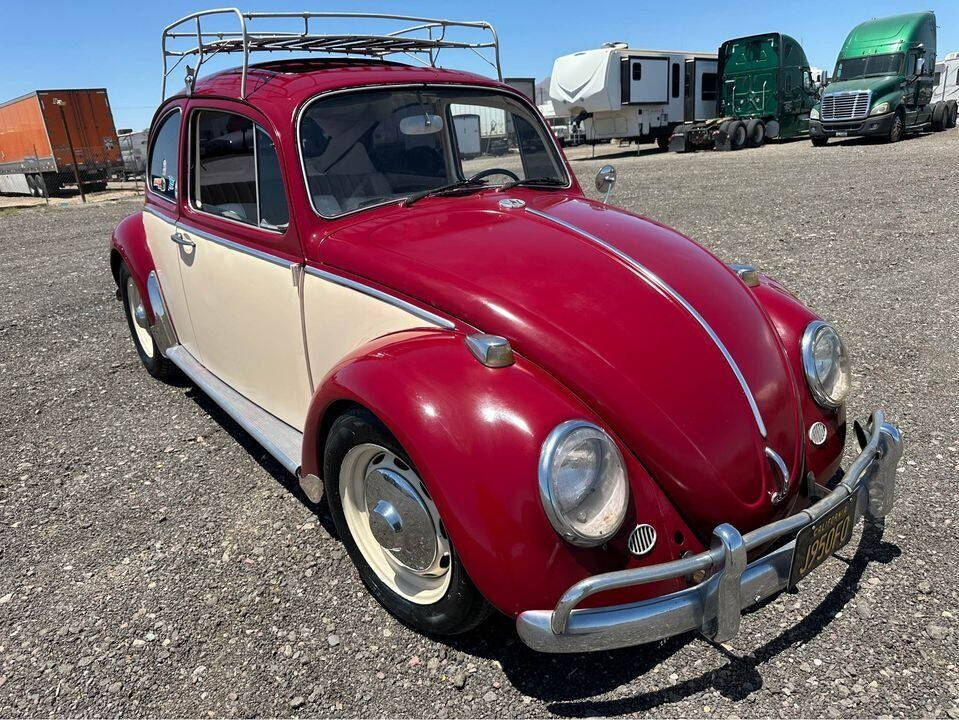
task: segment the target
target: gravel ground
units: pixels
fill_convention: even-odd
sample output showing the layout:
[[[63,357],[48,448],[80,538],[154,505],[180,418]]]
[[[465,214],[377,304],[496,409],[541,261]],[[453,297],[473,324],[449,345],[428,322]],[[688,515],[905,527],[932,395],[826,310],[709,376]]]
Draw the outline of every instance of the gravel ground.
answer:
[[[730,261],[751,261],[780,279],[840,328],[853,354],[856,379],[851,415],[882,406],[905,432],[907,447],[897,508],[881,532],[860,537],[805,582],[800,595],[784,595],[746,617],[735,641],[717,647],[691,635],[637,649],[577,657],[546,657],[526,650],[505,618],[495,618],[472,636],[449,642],[428,640],[394,621],[365,592],[325,517],[313,514],[281,469],[198,391],[154,382],[138,364],[106,265],[106,241],[114,224],[138,205],[127,201],[0,213],[0,596],[0,716],[599,716],[959,716],[959,605],[954,577],[959,561],[959,524],[956,520],[958,306],[956,197],[959,133],[954,131],[887,146],[852,141],[817,150],[804,141],[731,154],[705,153],[680,156],[608,148],[620,173],[612,201],[674,226]],[[573,164],[587,186],[602,161],[577,148]]]

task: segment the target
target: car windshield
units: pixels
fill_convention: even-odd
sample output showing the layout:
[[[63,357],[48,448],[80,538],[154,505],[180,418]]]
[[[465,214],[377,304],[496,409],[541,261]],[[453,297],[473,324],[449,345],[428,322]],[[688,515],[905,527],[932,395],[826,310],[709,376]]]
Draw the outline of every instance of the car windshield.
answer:
[[[333,217],[477,177],[492,185],[502,185],[519,180],[543,180],[569,184],[564,167],[540,120],[521,103],[497,91],[428,87],[367,90],[322,96],[308,105],[299,123],[299,140],[305,176],[314,209],[323,217]]]
[[[844,59],[837,62],[834,76],[836,80],[847,80],[871,76],[894,75],[899,75],[902,69],[903,53],[893,53],[891,54],[876,55],[864,57]]]

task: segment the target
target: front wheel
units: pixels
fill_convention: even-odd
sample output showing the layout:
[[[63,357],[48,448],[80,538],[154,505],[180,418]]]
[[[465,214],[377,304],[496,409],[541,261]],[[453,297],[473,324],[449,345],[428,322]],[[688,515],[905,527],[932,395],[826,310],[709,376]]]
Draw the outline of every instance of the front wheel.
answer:
[[[813,146],[818,147],[822,147],[827,145],[828,139],[825,137],[811,137],[811,142]]]
[[[903,116],[901,112],[897,112],[895,116],[886,139],[888,143],[894,143],[899,141],[903,138],[905,126]]]
[[[343,414],[333,422],[326,443],[323,470],[325,493],[336,528],[363,582],[374,597],[392,614],[420,631],[440,635],[457,635],[475,628],[490,614],[491,608],[473,584],[456,554],[433,500],[408,456],[385,426],[369,411],[357,408]]]

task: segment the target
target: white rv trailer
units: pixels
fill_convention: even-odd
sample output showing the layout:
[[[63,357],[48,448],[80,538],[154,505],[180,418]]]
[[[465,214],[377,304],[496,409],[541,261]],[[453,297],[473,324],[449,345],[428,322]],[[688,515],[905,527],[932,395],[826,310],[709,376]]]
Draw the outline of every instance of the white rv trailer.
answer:
[[[551,128],[554,134],[561,145],[564,145],[570,142],[572,134],[571,119],[567,116],[563,116],[557,115],[553,106],[552,102],[546,102],[537,106],[544,119]]]
[[[582,121],[586,142],[619,139],[640,143],[657,141],[665,150],[672,129],[685,121],[705,120],[715,116],[718,92],[717,53],[633,49],[622,43],[608,43],[602,47],[556,58],[551,75],[550,96],[557,115],[569,115],[573,121]]]
[[[935,65],[936,86],[933,95],[933,100],[947,102],[952,101],[954,106],[959,100],[959,52],[950,52],[945,57],[943,61]]]

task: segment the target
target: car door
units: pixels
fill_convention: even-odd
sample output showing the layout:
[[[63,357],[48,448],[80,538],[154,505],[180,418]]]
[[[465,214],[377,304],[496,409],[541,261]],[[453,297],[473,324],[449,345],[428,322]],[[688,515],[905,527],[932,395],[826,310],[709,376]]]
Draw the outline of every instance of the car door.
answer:
[[[190,104],[186,133],[189,148],[187,186],[181,194],[181,214],[177,230],[190,249],[181,256],[180,269],[202,363],[207,369],[245,397],[298,430],[302,431],[313,387],[308,373],[301,312],[301,273],[304,257],[294,228],[290,221],[286,190],[273,134],[264,118],[254,121],[248,108],[223,101]]]
[[[182,247],[174,241],[179,213],[179,200],[183,189],[180,182],[183,104],[177,104],[167,108],[154,123],[150,136],[143,222],[146,240],[152,256],[161,291],[180,344],[202,361],[195,337],[180,272]]]

